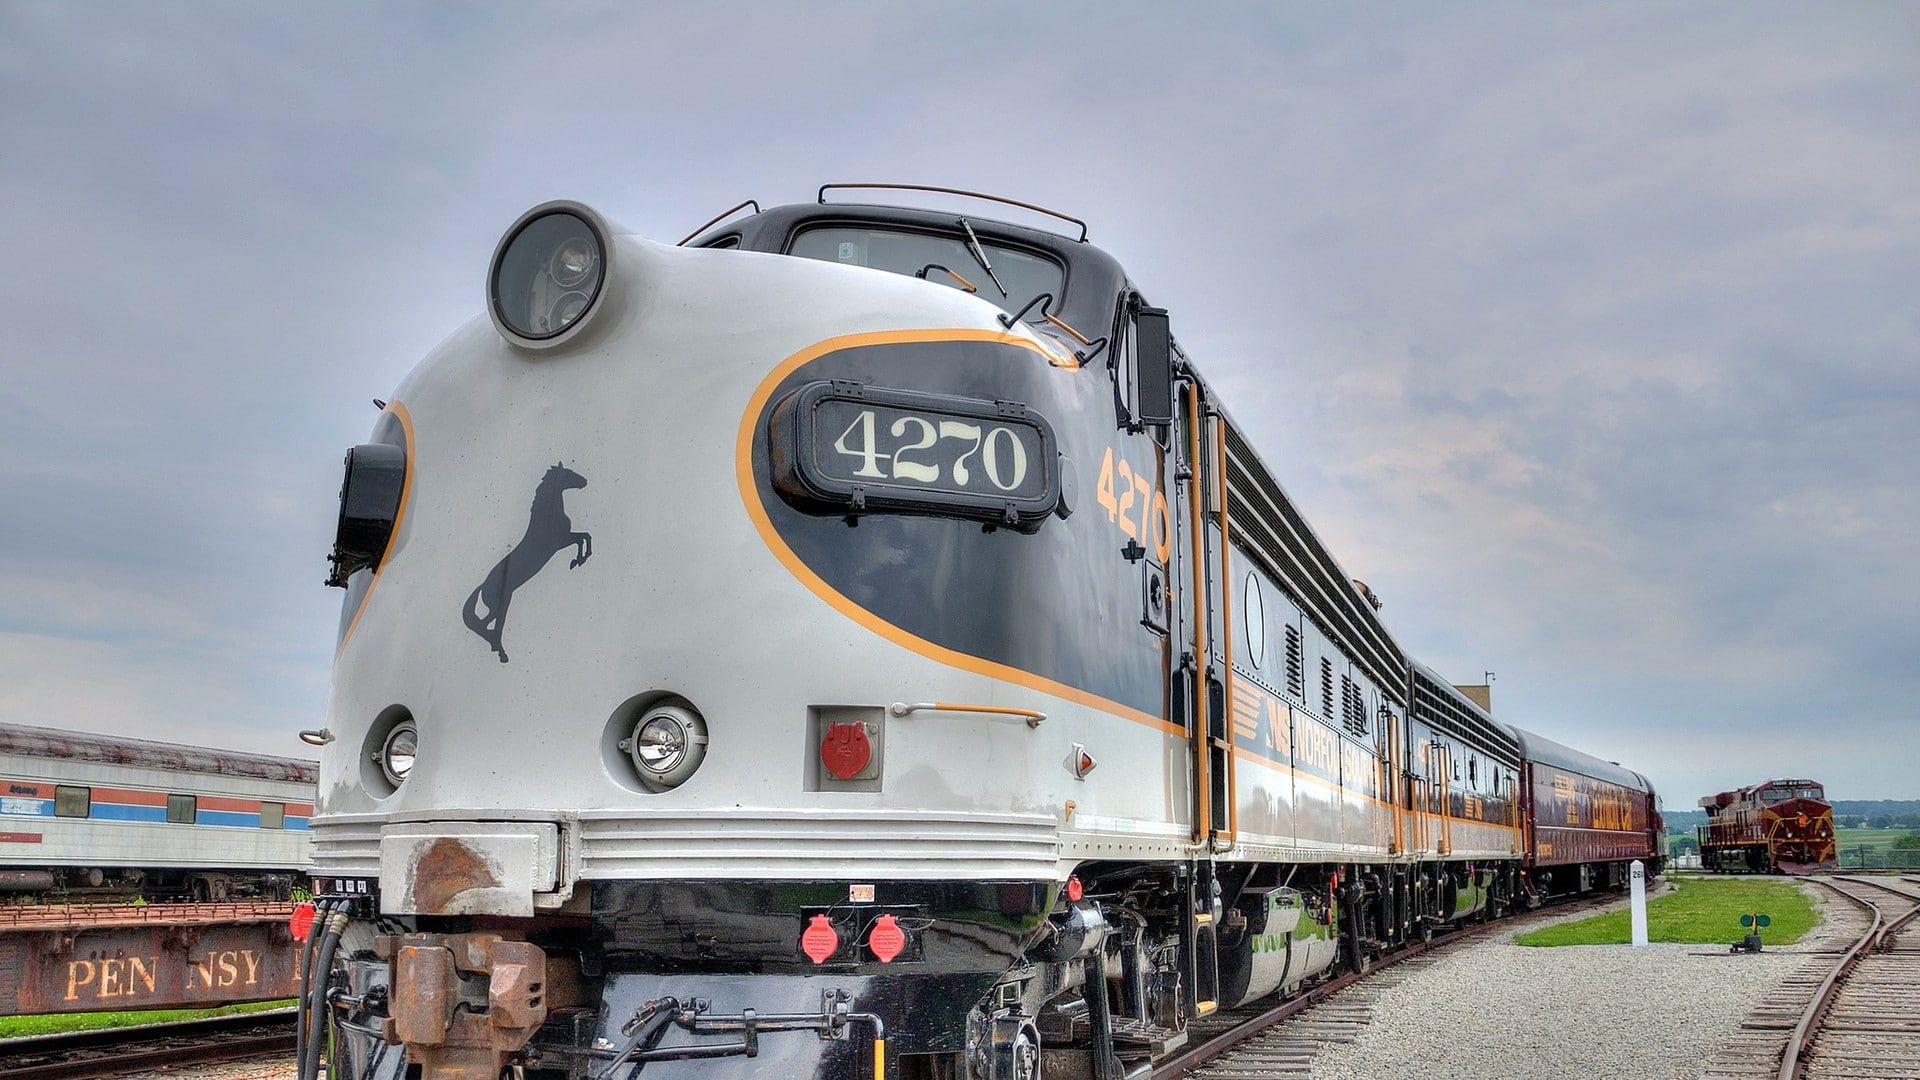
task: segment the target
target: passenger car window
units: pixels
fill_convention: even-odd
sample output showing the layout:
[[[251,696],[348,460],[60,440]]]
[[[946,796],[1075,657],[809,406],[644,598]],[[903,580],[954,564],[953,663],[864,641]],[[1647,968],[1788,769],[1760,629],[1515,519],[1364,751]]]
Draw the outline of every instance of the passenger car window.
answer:
[[[166,820],[170,823],[197,823],[197,799],[194,795],[169,794],[168,799]]]
[[[1052,310],[1058,311],[1066,275],[1061,265],[1043,256],[981,240],[981,245],[993,267],[993,276],[978,264],[962,234],[944,235],[877,226],[835,226],[810,227],[794,235],[786,253],[813,260],[880,269],[908,276],[918,276],[959,289],[971,284],[974,293],[1011,313],[1018,311],[1043,292],[1053,296]],[[1027,321],[1038,322],[1043,316],[1037,307],[1027,315]],[[1008,293],[1003,297],[991,279],[996,274]]]
[[[89,787],[60,785],[56,787],[55,812],[56,817],[65,817],[84,818],[90,816],[90,808],[91,792]]]
[[[273,802],[263,802],[261,806],[260,821],[260,827],[264,829],[285,829],[285,803]]]

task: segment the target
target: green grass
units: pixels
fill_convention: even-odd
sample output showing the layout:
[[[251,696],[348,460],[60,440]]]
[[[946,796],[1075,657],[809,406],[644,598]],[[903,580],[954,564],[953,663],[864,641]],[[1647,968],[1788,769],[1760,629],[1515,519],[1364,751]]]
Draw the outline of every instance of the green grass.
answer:
[[[1721,878],[1683,877],[1672,880],[1673,890],[1648,902],[1648,935],[1651,942],[1711,944],[1731,944],[1747,933],[1739,924],[1740,914],[1757,911],[1769,915],[1772,924],[1761,932],[1765,944],[1789,944],[1799,940],[1819,921],[1811,903],[1795,886],[1787,882]],[[1528,946],[1627,944],[1630,939],[1630,912],[1624,908],[1616,912],[1544,928],[1516,936],[1515,943]]]
[[[1846,849],[1867,848],[1883,854],[1893,846],[1896,841],[1914,831],[1907,829],[1884,829],[1843,828],[1836,830],[1836,838],[1839,845]]]
[[[228,1005],[210,1009],[83,1013],[0,1017],[0,1038],[53,1034],[70,1031],[122,1027],[254,1012],[291,1006],[295,1001],[288,1000]]]

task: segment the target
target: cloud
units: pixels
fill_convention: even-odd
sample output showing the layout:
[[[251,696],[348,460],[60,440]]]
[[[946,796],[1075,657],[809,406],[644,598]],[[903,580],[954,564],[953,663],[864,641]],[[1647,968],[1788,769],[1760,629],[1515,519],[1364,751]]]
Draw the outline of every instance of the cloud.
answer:
[[[1157,8],[985,6],[952,13],[885,5],[782,6],[283,9],[14,3],[0,13],[0,189],[0,583],[0,717],[58,716],[131,734],[229,740],[245,729],[273,748],[322,709],[339,596],[318,587],[342,448],[365,436],[373,409],[420,354],[478,309],[480,275],[500,228],[527,205],[562,194],[586,199],[636,230],[668,240],[737,199],[805,200],[822,180],[905,179],[1008,192],[1078,213],[1128,266],[1341,559],[1387,600],[1386,618],[1410,651],[1463,680],[1494,668],[1500,715],[1648,770],[1675,803],[1773,771],[1785,745],[1847,797],[1912,795],[1920,588],[1907,551],[1920,527],[1920,320],[1910,294],[1920,275],[1920,13],[1896,6],[1691,5],[1201,8],[1171,24]]]

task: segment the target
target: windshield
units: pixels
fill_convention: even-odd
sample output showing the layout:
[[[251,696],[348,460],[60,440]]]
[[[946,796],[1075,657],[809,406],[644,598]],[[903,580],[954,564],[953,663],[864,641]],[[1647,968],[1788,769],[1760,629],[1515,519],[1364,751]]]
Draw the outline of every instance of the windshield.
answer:
[[[1762,791],[1762,803],[1769,804],[1794,799],[1807,799],[1824,801],[1824,791],[1820,785],[1774,785]]]
[[[1052,294],[1051,310],[1059,311],[1065,270],[1052,260],[1018,249],[1000,246],[983,239],[979,243],[993,269],[991,276],[973,255],[964,233],[948,236],[869,226],[830,226],[807,229],[794,237],[787,253],[804,258],[867,267],[925,279],[977,294],[1011,313],[1019,310],[1040,293]],[[1027,321],[1036,322],[1042,318],[1039,306],[1027,314]],[[1003,297],[992,279],[997,276],[1009,295]]]

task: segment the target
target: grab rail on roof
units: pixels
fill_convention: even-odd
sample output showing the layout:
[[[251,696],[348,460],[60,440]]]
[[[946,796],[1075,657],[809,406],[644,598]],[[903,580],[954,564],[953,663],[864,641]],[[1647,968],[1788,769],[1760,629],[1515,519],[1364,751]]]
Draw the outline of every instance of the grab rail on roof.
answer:
[[[1084,220],[1042,206],[995,195],[947,187],[901,183],[830,183],[821,185],[817,194],[817,202],[823,205],[827,204],[827,192],[831,190],[896,190],[926,192],[951,195],[1014,206],[1073,224],[1079,228],[1078,242],[1088,242],[1088,226]]]

